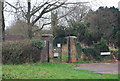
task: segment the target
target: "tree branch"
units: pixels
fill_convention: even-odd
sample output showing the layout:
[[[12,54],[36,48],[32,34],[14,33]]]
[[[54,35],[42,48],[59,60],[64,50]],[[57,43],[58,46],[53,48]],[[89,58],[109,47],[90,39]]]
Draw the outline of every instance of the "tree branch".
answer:
[[[48,25],[52,23],[50,22],[48,23],[43,24],[41,28],[34,31],[32,32],[36,32],[39,31],[43,29],[45,25]]]
[[[71,3],[73,2],[69,3],[71,2],[65,4],[85,4],[90,2],[79,2]]]
[[[49,3],[47,2],[38,7],[33,11],[32,11],[30,15],[32,16],[33,15],[37,12],[42,8],[44,7],[42,6],[44,6]]]
[[[61,4],[50,9],[45,11],[45,13],[49,12],[58,8],[65,4],[65,2],[61,3]]]
[[[39,16],[33,21],[32,22],[31,26],[32,24],[32,26],[41,18],[44,13],[44,9]]]
[[[71,12],[75,10],[76,7],[74,7],[74,8],[64,15],[60,16],[58,19],[58,20],[66,16],[71,13]]]
[[[41,18],[43,14],[47,13],[46,10],[50,7],[56,3],[56,2],[52,4],[49,4],[44,8],[40,14],[32,23],[33,26],[40,18]]]
[[[12,7],[16,10],[18,9],[18,8],[9,3],[5,1],[5,3],[6,3]]]

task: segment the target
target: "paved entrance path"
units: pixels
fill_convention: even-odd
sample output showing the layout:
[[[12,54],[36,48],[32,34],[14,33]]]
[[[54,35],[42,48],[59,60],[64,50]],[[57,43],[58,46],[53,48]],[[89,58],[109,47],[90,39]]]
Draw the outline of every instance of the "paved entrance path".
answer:
[[[112,74],[118,74],[120,71],[119,72],[118,71],[118,63],[91,63],[87,64],[76,64],[81,66],[77,67],[73,67],[76,69],[82,69],[87,70],[94,71],[98,73]],[[119,62],[119,64],[120,64],[120,63]]]

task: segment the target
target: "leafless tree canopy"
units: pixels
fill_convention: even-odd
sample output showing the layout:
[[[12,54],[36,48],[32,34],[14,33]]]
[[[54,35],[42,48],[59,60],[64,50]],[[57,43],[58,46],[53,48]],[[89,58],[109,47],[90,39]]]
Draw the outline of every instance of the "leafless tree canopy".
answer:
[[[5,0],[5,5],[10,7],[12,8],[8,9],[6,7],[5,11],[12,13],[15,17],[16,21],[21,20],[27,21],[26,22],[28,26],[27,29],[28,27],[28,33],[27,33],[29,38],[31,39],[33,35],[34,32],[41,30],[46,26],[46,27],[50,26],[51,22],[51,12],[56,12],[56,10],[58,14],[56,21],[58,21],[58,24],[61,25],[62,23],[70,26],[71,25],[71,21],[74,22],[83,21],[84,19],[84,17],[89,9],[88,6],[82,5],[87,3],[89,2],[82,2],[72,3],[68,3],[67,0],[48,0],[40,1],[36,0],[36,2],[31,0],[27,0],[26,2],[24,1],[17,0],[17,1],[13,3],[15,4],[11,3],[10,3],[6,1]],[[39,29],[33,30],[34,26],[38,26]],[[61,22],[63,21],[68,21],[66,22]]]

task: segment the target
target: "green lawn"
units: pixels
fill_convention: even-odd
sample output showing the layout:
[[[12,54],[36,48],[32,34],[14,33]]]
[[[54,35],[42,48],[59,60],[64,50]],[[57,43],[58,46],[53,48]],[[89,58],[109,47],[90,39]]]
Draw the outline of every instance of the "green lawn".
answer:
[[[95,73],[91,71],[82,70],[76,69],[71,68],[75,66],[76,65],[64,63],[38,63],[36,64],[32,64],[16,65],[3,65],[3,79],[118,79],[118,75],[112,74],[105,74]]]

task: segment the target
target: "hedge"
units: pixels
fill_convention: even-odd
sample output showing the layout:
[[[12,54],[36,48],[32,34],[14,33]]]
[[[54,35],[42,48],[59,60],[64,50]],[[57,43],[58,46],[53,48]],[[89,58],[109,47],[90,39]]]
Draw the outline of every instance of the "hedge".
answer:
[[[2,46],[2,60],[3,64],[21,64],[25,63],[38,62],[40,59],[40,53],[43,47],[42,45],[43,45],[41,40],[37,41],[39,40],[35,41],[37,40],[31,40],[33,41],[29,40],[22,40],[24,41],[20,41],[8,42],[4,42]],[[38,46],[36,46],[36,45],[38,41]]]
[[[80,44],[77,40],[74,40],[74,41],[76,48],[77,56],[76,57],[78,62],[78,57],[79,59],[82,53],[82,48]]]
[[[100,53],[103,52],[109,52],[109,48],[106,41],[102,38],[99,42],[93,44],[95,45],[91,46],[93,47],[83,48],[83,51],[86,57],[87,57],[86,60],[95,60],[100,61],[105,59],[109,59],[112,57],[110,56],[105,57],[107,56],[101,56]]]

